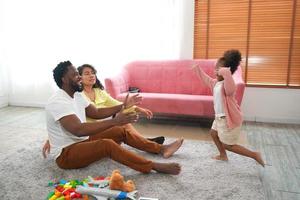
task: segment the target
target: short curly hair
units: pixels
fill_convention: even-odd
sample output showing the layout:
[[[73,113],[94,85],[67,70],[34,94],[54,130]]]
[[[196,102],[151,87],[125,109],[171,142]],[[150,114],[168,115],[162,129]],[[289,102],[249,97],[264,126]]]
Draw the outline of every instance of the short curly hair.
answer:
[[[240,63],[242,59],[242,57],[240,51],[235,49],[230,49],[232,50],[228,50],[224,52],[223,57],[225,61],[224,63],[224,67],[230,68],[231,73],[233,74],[237,69],[240,64]]]
[[[60,62],[55,68],[53,71],[53,76],[56,83],[59,88],[62,88],[62,77],[67,73],[69,65],[70,66],[72,66],[72,63],[69,61],[63,61],[65,62]]]

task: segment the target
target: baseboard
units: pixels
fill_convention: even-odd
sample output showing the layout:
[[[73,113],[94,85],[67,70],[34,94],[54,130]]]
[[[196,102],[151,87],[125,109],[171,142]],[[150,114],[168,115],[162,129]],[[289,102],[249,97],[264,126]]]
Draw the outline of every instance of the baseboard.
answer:
[[[0,108],[8,106],[8,95],[2,94],[1,92],[0,97]]]
[[[9,102],[9,106],[14,106],[29,107],[37,107],[44,108],[46,104],[44,103],[33,103],[35,102],[31,103],[17,102],[12,101],[14,102]]]
[[[0,105],[0,109],[1,108],[8,106],[8,103],[1,103]]]
[[[293,124],[300,124],[300,117],[298,118],[283,118],[275,117],[277,118],[271,117],[266,117],[250,116],[244,116],[244,120],[246,121],[263,122],[272,123],[276,123]]]

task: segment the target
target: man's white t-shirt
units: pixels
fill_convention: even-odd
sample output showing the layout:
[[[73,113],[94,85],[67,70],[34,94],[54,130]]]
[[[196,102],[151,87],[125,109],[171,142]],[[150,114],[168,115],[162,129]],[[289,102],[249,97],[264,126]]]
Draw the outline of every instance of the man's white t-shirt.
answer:
[[[46,108],[46,116],[47,128],[49,139],[51,146],[51,154],[56,158],[59,156],[63,148],[72,144],[78,142],[88,139],[88,137],[78,137],[69,132],[62,127],[59,121],[62,117],[75,114],[79,118],[82,123],[86,121],[86,117],[85,108],[90,104],[81,94],[77,92],[74,94],[74,98],[70,97],[64,90],[60,89],[49,99]]]

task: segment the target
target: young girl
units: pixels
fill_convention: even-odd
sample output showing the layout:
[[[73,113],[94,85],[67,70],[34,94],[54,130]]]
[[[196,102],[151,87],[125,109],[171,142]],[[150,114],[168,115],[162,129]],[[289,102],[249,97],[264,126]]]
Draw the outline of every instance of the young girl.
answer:
[[[241,129],[242,121],[242,114],[238,105],[235,98],[236,85],[231,75],[237,70],[241,60],[241,53],[237,50],[229,50],[224,53],[223,57],[219,58],[217,62],[215,67],[215,71],[217,79],[214,79],[209,76],[200,68],[196,65],[192,66],[194,70],[200,79],[210,88],[213,93],[214,102],[215,118],[210,132],[214,142],[218,149],[220,154],[213,157],[214,159],[226,161],[228,160],[226,150],[245,156],[255,159],[258,163],[264,167],[264,162],[262,159],[260,152],[254,152],[242,146],[237,144]]]

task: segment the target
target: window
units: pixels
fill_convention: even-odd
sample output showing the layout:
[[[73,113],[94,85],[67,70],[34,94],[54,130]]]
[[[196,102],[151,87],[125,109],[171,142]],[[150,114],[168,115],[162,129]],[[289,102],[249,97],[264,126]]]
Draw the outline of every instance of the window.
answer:
[[[300,87],[300,3],[295,0],[279,0],[275,1],[269,0],[234,0],[230,1],[222,0],[195,0],[194,59],[203,58],[217,58],[221,56],[225,50],[234,48],[240,50],[243,55],[243,61],[242,63],[244,80],[248,86],[256,86],[295,87]]]

